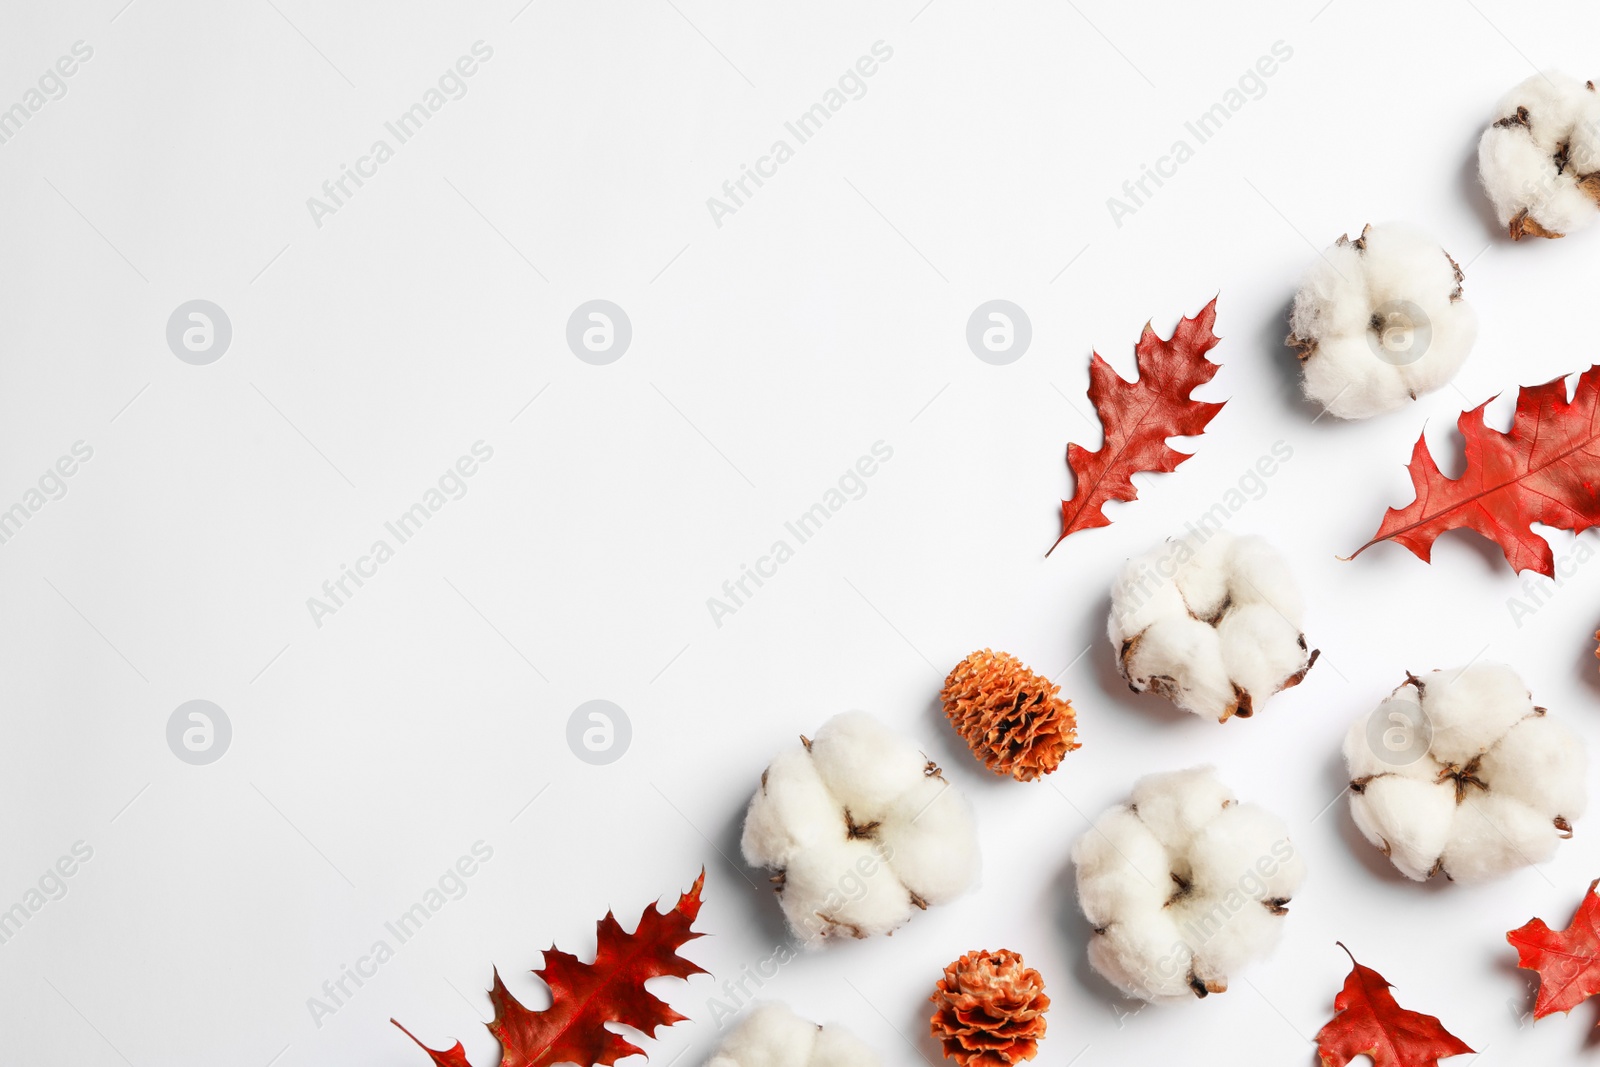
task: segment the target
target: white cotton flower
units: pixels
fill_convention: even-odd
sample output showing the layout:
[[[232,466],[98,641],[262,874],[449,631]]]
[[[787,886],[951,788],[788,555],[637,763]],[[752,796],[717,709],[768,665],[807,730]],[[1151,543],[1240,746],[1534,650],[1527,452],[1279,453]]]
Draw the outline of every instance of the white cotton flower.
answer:
[[[1479,141],[1479,176],[1500,220],[1514,240],[1529,235],[1556,239],[1590,224],[1600,213],[1600,96],[1594,84],[1554,71],[1532,76],[1511,90],[1498,105],[1493,122]]]
[[[1239,803],[1208,765],[1187,770],[1147,776],[1136,783],[1129,802],[1106,811],[1073,847],[1079,905],[1095,929],[1088,953],[1095,970],[1129,996],[1154,1001],[1226,991],[1231,972],[1272,953],[1288,906],[1306,871],[1282,821],[1257,805]]]
[[[780,754],[768,767],[747,812],[741,846],[746,862],[774,870],[781,907],[795,936],[809,948],[837,936],[865,937],[891,933],[919,909],[951,901],[974,883],[980,864],[975,822],[969,803],[915,745],[891,732],[864,711],[836,715],[800,747]]]
[[[881,1061],[877,1054],[846,1030],[836,1025],[820,1026],[800,1017],[783,1003],[765,1002],[755,1006],[738,1026],[726,1037],[708,1062],[706,1067],[880,1067]]]
[[[1301,681],[1318,655],[1309,651],[1300,628],[1305,603],[1284,559],[1261,538],[1196,530],[1129,561],[1113,585],[1108,635],[1117,653],[1119,671],[1135,692],[1156,691],[1192,713],[1225,721],[1232,716],[1249,717],[1274,694]]]
[[[1409,678],[1378,709],[1354,722],[1344,741],[1344,754],[1351,779],[1351,814],[1359,830],[1407,877],[1420,881],[1439,873],[1454,881],[1477,882],[1549,859],[1586,808],[1587,754],[1580,739],[1543,709],[1535,707],[1523,682],[1511,668],[1495,664],[1476,665]]]
[[[1427,234],[1402,223],[1367,226],[1356,241],[1344,236],[1313,263],[1294,299],[1287,344],[1299,350],[1305,395],[1339,418],[1361,419],[1397,409],[1449,382],[1465,361],[1477,337],[1477,316],[1462,297],[1463,274],[1453,258]]]

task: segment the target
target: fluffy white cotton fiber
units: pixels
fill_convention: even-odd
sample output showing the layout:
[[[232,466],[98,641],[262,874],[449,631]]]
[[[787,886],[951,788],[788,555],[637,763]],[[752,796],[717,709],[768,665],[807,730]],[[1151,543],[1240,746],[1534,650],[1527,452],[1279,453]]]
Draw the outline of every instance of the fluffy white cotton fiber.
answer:
[[[830,719],[812,738],[772,760],[747,811],[741,846],[747,862],[773,870],[782,909],[798,941],[810,947],[839,936],[860,938],[891,933],[920,909],[947,902],[964,893],[975,881],[980,865],[976,828],[970,805],[916,746],[895,734],[864,712],[848,712]]]
[[[1119,670],[1136,692],[1155,691],[1190,712],[1224,721],[1233,716],[1249,717],[1275,693],[1301,682],[1317,655],[1308,651],[1300,628],[1305,606],[1285,560],[1263,539],[1218,531],[1207,534],[1196,531],[1129,561],[1113,585],[1108,635],[1117,653]]]
[[[1553,71],[1534,75],[1511,90],[1498,105],[1493,122],[1479,141],[1479,169],[1481,182],[1494,205],[1500,222],[1515,240],[1525,236],[1558,238],[1591,224],[1600,213],[1600,95],[1593,84]]]
[[[756,1005],[732,1033],[728,1035],[708,1062],[707,1067],[880,1067],[881,1060],[875,1053],[846,1030],[835,1025],[821,1026],[801,1018],[785,1005],[777,1002],[767,1002]]]
[[[1485,881],[1549,859],[1586,808],[1587,756],[1581,740],[1543,709],[1535,707],[1523,682],[1509,666],[1482,664],[1410,677],[1375,711],[1353,722],[1343,747],[1351,779],[1351,814],[1358,828],[1407,877],[1421,881],[1439,873],[1459,882]]]
[[[1462,297],[1463,274],[1453,259],[1427,234],[1406,224],[1369,225],[1355,242],[1344,236],[1313,263],[1294,299],[1287,343],[1298,349],[1302,365],[1304,394],[1338,418],[1359,419],[1394,410],[1448,383],[1467,359],[1477,335],[1476,314]]]
[[[1088,951],[1094,969],[1128,995],[1148,1001],[1226,991],[1230,973],[1271,953],[1278,940],[1288,903],[1304,879],[1304,865],[1280,819],[1256,805],[1239,803],[1209,766],[1147,776],[1135,784],[1130,801],[1106,811],[1073,847],[1079,903],[1094,928]]]

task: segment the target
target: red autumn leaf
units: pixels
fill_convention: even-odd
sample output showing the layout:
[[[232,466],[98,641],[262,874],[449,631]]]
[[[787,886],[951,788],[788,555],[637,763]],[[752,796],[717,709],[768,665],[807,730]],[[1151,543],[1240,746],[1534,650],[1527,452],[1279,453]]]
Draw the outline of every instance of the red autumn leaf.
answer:
[[[707,971],[675,954],[678,947],[703,935],[690,929],[700,909],[705,871],[669,912],[646,907],[634,933],[625,932],[610,911],[598,924],[595,960],[589,965],[553,947],[544,953],[544,966],[534,971],[549,987],[552,1003],[545,1011],[530,1011],[507,992],[496,971],[490,997],[496,1014],[488,1026],[504,1050],[499,1067],[550,1067],[557,1064],[576,1064],[582,1067],[608,1067],[621,1058],[644,1052],[605,1025],[621,1024],[653,1037],[657,1029],[687,1019],[643,988],[648,979],[660,977],[687,978]],[[429,1048],[396,1021],[390,1020],[428,1053],[438,1067],[471,1067],[460,1042],[444,1052]]]
[[[1323,1067],[1345,1067],[1355,1056],[1369,1056],[1376,1067],[1437,1067],[1438,1059],[1473,1052],[1471,1048],[1444,1029],[1438,1018],[1400,1008],[1390,991],[1390,984],[1377,972],[1356,962],[1351,954],[1353,969],[1335,1000],[1336,1015],[1318,1032],[1316,1040]]]
[[[1466,469],[1460,479],[1445,478],[1419,435],[1408,467],[1415,490],[1415,500],[1404,509],[1389,509],[1376,536],[1351,557],[1381,541],[1395,540],[1427,563],[1434,540],[1447,529],[1470,528],[1498,544],[1514,571],[1531,570],[1555,578],[1553,554],[1549,543],[1530,529],[1532,522],[1580,533],[1600,522],[1600,365],[1581,373],[1572,401],[1567,400],[1564,378],[1520,389],[1510,433],[1502,433],[1486,426],[1481,415],[1488,402],[1461,414],[1457,423],[1465,444]]]
[[[1537,917],[1522,927],[1507,933],[1507,939],[1519,952],[1519,967],[1536,971],[1539,976],[1539,987],[1533,1012],[1535,1020],[1559,1012],[1568,1012],[1584,1000],[1600,991],[1600,898],[1595,892],[1597,881],[1590,884],[1589,889],[1568,927],[1561,931],[1553,931]]]
[[[1220,367],[1204,357],[1220,340],[1213,332],[1216,301],[1215,297],[1196,317],[1181,320],[1169,341],[1162,341],[1147,322],[1136,349],[1137,380],[1125,382],[1097,352],[1092,354],[1088,395],[1101,422],[1105,440],[1100,450],[1092,452],[1077,444],[1068,444],[1067,463],[1075,478],[1074,496],[1061,502],[1061,534],[1051,551],[1073,532],[1110,525],[1102,506],[1111,500],[1130,501],[1138,497],[1131,476],[1139,472],[1171,472],[1190,456],[1167,445],[1169,437],[1199,435],[1224,405],[1193,400],[1190,392],[1211,380]]]

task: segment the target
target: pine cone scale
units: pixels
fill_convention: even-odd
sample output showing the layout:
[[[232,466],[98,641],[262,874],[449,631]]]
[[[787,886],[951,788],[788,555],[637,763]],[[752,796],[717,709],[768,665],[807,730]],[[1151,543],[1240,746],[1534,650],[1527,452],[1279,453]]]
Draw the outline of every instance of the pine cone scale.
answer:
[[[1006,949],[993,952],[970,952],[948,966],[931,999],[937,1008],[931,1019],[932,1034],[941,1041],[946,1059],[954,1059],[960,1067],[1009,1067],[1035,1057],[1046,1027],[1045,1013],[1050,1003],[1039,972],[1025,967],[1019,955]]]
[[[947,717],[978,758],[993,772],[1027,782],[1056,770],[1065,754],[1077,748],[1075,715],[1070,702],[1058,697],[1059,688],[1022,665],[1014,656],[985,649],[968,656],[951,671],[940,694]]]

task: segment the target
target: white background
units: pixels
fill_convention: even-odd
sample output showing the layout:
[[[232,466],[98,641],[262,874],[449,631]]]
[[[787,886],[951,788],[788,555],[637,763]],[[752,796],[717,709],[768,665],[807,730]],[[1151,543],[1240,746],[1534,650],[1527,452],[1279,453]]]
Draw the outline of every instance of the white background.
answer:
[[[1315,1062],[1311,1042],[1348,970],[1341,941],[1494,1063],[1584,1063],[1593,1009],[1522,1026],[1533,988],[1502,935],[1536,915],[1563,926],[1600,865],[1587,821],[1552,863],[1483,888],[1404,882],[1351,828],[1337,742],[1405,673],[1490,658],[1515,664],[1539,700],[1595,743],[1598,563],[1579,567],[1530,618],[1507,610],[1525,585],[1475,536],[1444,536],[1430,566],[1389,544],[1341,563],[1411,491],[1403,466],[1419,430],[1457,472],[1456,413],[1494,395],[1588,366],[1600,233],[1511,245],[1475,186],[1474,145],[1501,92],[1542,65],[1590,75],[1600,14],[1576,5],[1356,0],[1192,5],[900,3],[747,6],[696,0],[319,5],[300,0],[8,3],[0,16],[0,108],[82,39],[94,55],[0,152],[0,507],[10,506],[79,439],[95,454],[1,551],[0,907],[10,906],[80,839],[94,855],[0,952],[0,1036],[10,1062],[98,1065],[422,1064],[388,1018],[495,1063],[485,1019],[491,963],[530,1006],[546,1003],[529,971],[552,942],[586,957],[608,906],[625,921],[709,871],[696,960],[720,977],[659,985],[692,1020],[643,1042],[655,1064],[698,1064],[717,1040],[707,998],[785,936],[763,877],[737,862],[741,810],[769,756],[840,709],[864,707],[918,738],[979,807],[986,860],[981,890],[880,940],[794,961],[765,990],[813,1018],[843,1021],[897,1065],[936,1060],[925,1001],[943,965],[969,949],[1012,947],[1043,973],[1053,1000],[1043,1064]],[[1067,859],[1071,842],[1142,773],[1204,761],[1287,820],[1311,870],[1279,951],[1218,998],[1136,1013],[1088,969]],[[1101,633],[1111,570],[1209,508],[1278,440],[1294,455],[1232,525],[1271,536],[1299,569],[1322,662],[1249,722],[1207,723],[1126,691]],[[1342,425],[1297,401],[1284,336],[1287,301],[1317,247],[1391,217],[1427,226],[1464,266],[1482,337],[1456,384],[1391,417]],[[1084,393],[1092,348],[1125,372],[1147,318],[1163,333],[1219,292],[1220,374],[1201,396],[1229,401],[1178,473],[1148,477],[1109,528],[1075,536],[1050,558],[1067,441],[1099,444]],[[1056,675],[1079,709],[1083,747],[1046,783],[990,778],[941,720],[936,692],[950,665],[989,645]],[[894,457],[754,598],[717,628],[705,603],[880,439]],[[305,205],[479,39],[495,50],[467,87],[319,229]],[[481,439],[494,459],[337,613],[316,626],[305,603]],[[494,858],[336,1014],[315,1026],[307,1002],[480,839]],[[720,228],[705,203],[881,39],[894,58]],[[1281,39],[1294,56],[1143,208],[1116,227],[1105,205]],[[591,698],[613,699],[632,717],[633,747],[610,767],[580,763],[564,742],[568,715]],[[590,367],[564,345],[568,314],[593,297],[625,307],[635,338],[620,362]],[[986,366],[965,346],[967,315],[993,297],[1027,309],[1034,342],[1013,366]],[[167,316],[195,297],[222,305],[235,335],[222,360],[191,367],[166,348]],[[223,706],[235,733],[221,761],[190,767],[166,747],[167,717],[195,697]]]

